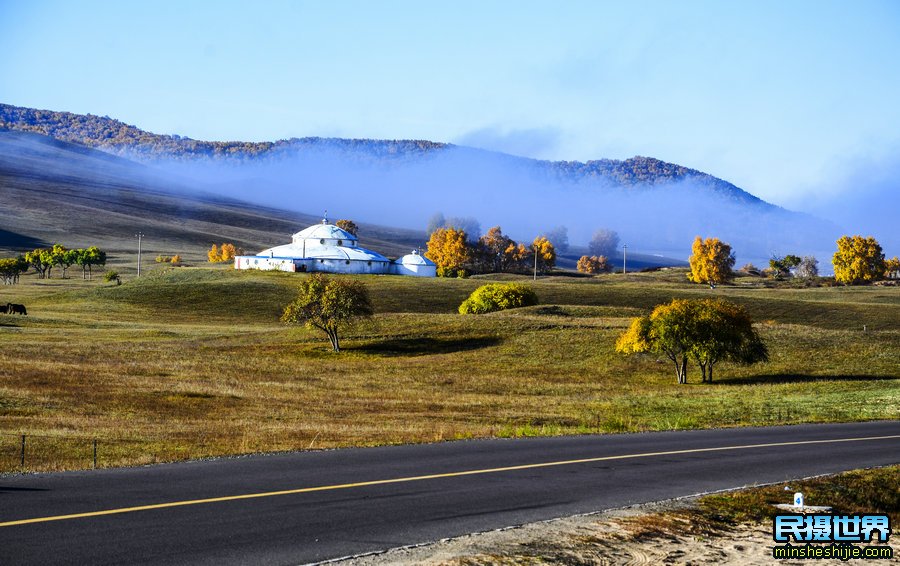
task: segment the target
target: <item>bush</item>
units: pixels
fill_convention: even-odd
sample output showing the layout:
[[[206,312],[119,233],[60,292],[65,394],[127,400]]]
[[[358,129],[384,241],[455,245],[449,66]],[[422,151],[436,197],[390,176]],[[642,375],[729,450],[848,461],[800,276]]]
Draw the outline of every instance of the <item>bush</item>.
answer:
[[[516,283],[503,284],[497,283],[482,286],[475,290],[459,307],[459,314],[481,314],[508,309],[534,305],[538,304],[538,298],[534,291],[528,286]]]
[[[121,284],[121,281],[118,272],[114,270],[108,270],[104,275],[104,281],[111,282],[115,281],[117,284]]]
[[[612,267],[609,263],[606,256],[587,256],[585,255],[580,258],[577,264],[577,270],[580,272],[590,274],[606,273],[611,271]]]

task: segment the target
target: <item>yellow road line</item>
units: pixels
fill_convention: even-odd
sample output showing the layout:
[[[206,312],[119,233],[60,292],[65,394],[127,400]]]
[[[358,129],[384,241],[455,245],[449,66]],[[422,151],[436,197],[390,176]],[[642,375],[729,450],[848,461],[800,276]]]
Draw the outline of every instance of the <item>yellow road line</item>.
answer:
[[[598,462],[683,454],[740,450],[760,448],[894,439],[900,439],[900,435],[787,442],[690,449],[566,460],[484,469],[471,470],[341,484],[301,488],[190,500],[178,501],[97,511],[0,522],[0,528],[21,525],[101,516],[184,506],[307,493],[389,484],[513,471]]]

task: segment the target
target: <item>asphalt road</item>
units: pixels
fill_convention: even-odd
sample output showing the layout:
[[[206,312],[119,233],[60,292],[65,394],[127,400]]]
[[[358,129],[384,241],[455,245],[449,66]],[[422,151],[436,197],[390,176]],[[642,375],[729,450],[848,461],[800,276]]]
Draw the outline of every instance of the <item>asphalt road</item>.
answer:
[[[900,422],[887,422],[482,441],[272,455],[109,470],[0,477],[0,564],[301,564],[512,525],[710,491],[900,462]]]

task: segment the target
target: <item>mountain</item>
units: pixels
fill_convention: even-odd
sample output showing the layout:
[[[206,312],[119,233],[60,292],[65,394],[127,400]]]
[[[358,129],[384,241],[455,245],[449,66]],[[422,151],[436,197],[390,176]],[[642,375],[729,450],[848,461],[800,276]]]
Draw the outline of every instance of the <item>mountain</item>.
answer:
[[[333,215],[379,226],[398,226],[408,229],[394,247],[408,243],[437,211],[449,216],[475,218],[484,229],[498,224],[513,238],[524,241],[558,226],[566,226],[572,246],[581,252],[597,228],[616,229],[630,252],[686,258],[694,236],[715,236],[732,244],[740,261],[765,261],[773,254],[821,255],[834,244],[836,227],[821,220],[774,206],[722,179],[697,170],[653,158],[637,156],[627,160],[541,161],[457,145],[420,140],[379,140],[306,137],[268,142],[213,142],[148,132],[111,118],[0,105],[0,130],[6,136],[43,135],[69,144],[57,178],[64,180],[68,169],[79,170],[73,155],[90,150],[92,162],[106,164],[98,170],[104,175],[115,174],[117,186],[141,185],[148,177],[153,179],[145,188],[157,191],[166,186],[170,198],[191,198],[190,227],[206,218],[194,208],[205,202],[216,207],[215,226],[203,226],[199,232],[216,234],[228,229],[249,248],[271,246],[267,225],[289,234],[296,226],[257,224],[259,216],[283,223],[291,216],[328,209]],[[252,217],[229,215],[248,208],[247,200],[264,211]],[[82,189],[94,182],[83,177],[79,182]]]
[[[15,251],[58,243],[71,247],[98,245],[114,253],[132,254],[136,247],[135,233],[145,233],[144,249],[149,253],[179,254],[195,260],[203,259],[210,244],[229,241],[252,252],[289,240],[289,235],[320,219],[310,215],[267,207],[202,191],[184,181],[142,164],[90,148],[28,132],[0,131],[0,213],[0,250]],[[361,237],[368,246],[390,255],[400,256],[423,242],[425,232],[390,228],[361,223]]]
[[[324,150],[340,152],[345,155],[378,160],[414,159],[460,147],[451,144],[420,140],[387,140],[304,137],[269,142],[201,141],[177,135],[161,135],[145,131],[107,116],[84,115],[0,104],[0,129],[34,132],[65,141],[76,143],[126,157],[152,161],[160,158],[182,160],[225,160],[245,162],[262,159],[277,159],[307,151]],[[612,185],[631,187],[642,185],[659,185],[690,181],[741,202],[763,205],[767,203],[728,182],[703,172],[649,157],[636,156],[625,160],[598,159],[585,162],[571,161],[543,161],[484,151],[496,159],[531,166],[536,173],[559,180],[573,181],[601,179]]]

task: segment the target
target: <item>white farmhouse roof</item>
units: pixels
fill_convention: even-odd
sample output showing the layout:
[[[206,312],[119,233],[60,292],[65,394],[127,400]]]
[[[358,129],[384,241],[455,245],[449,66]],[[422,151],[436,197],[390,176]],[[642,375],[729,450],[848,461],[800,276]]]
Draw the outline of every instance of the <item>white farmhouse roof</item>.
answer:
[[[310,226],[294,234],[292,238],[295,242],[299,239],[314,240],[319,240],[323,239],[330,240],[357,241],[357,237],[335,225],[322,223]]]
[[[396,260],[396,263],[407,265],[420,265],[435,266],[436,264],[421,254],[416,249],[410,253]]]
[[[305,247],[300,243],[293,243],[274,247],[264,250],[256,255],[261,256],[280,258],[298,258],[351,260],[381,262],[389,262],[388,258],[376,252],[362,248],[333,245],[320,245],[317,240],[307,240]]]

